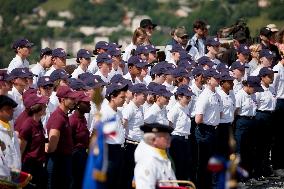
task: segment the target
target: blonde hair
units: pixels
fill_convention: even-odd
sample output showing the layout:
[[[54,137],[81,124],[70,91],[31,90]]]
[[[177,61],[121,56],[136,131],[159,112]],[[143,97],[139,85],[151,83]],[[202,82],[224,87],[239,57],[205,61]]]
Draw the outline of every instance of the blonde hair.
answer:
[[[251,52],[252,57],[257,59],[258,61],[259,59],[259,52],[262,48],[260,44],[254,44],[249,47],[249,48]]]

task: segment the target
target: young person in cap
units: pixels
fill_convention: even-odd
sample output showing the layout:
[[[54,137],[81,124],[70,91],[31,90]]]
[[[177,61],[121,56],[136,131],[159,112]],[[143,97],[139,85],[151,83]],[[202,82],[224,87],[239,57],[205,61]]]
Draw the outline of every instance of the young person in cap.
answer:
[[[140,128],[144,133],[144,140],[140,143],[136,149],[135,154],[135,161],[136,163],[134,172],[135,184],[137,189],[141,189],[145,188],[150,189],[154,189],[158,186],[178,186],[174,183],[159,183],[159,181],[164,180],[176,180],[176,178],[169,159],[165,150],[170,147],[170,133],[174,130],[167,125],[162,125],[158,123],[153,123],[151,124],[146,124],[141,126]]]
[[[270,50],[266,49],[262,49],[259,53],[259,57],[260,63],[257,67],[250,75],[252,76],[256,76],[258,75],[261,68],[266,67],[271,67],[272,65],[273,58],[274,56],[272,52]]]
[[[245,72],[245,70],[246,66],[242,64],[238,61],[234,62],[233,62],[230,68],[231,73],[234,78],[235,78],[233,82],[234,83],[233,90],[235,95],[243,88],[243,84],[242,82],[244,78]]]
[[[274,77],[273,86],[275,90],[276,96],[277,102],[276,100],[275,115],[275,127],[273,132],[274,140],[274,144],[271,153],[271,157],[273,168],[275,171],[276,175],[278,175],[282,177],[284,177],[284,164],[283,159],[284,157],[282,151],[284,142],[282,132],[283,134],[283,127],[281,123],[283,122],[284,108],[284,50],[280,50],[282,59],[278,62],[278,64],[273,67],[273,70],[279,72],[274,74]]]
[[[72,74],[72,78],[73,78],[77,79],[79,74],[81,74],[87,72],[88,70],[87,71],[89,64],[90,66],[92,54],[88,51],[85,49],[81,49],[77,52],[77,56],[76,61],[78,63],[78,67],[74,70]]]
[[[179,86],[174,94],[177,102],[168,112],[167,117],[169,121],[174,129],[172,133],[171,142],[171,146],[169,150],[169,153],[173,160],[175,167],[175,174],[178,180],[184,180],[193,179],[192,170],[191,158],[192,154],[190,140],[191,121],[190,119],[188,106],[191,98],[194,94],[192,93],[190,88],[186,85]]]
[[[168,91],[164,85],[156,85],[154,89],[153,87],[153,91],[156,95],[155,98],[155,102],[148,110],[145,114],[144,117],[144,122],[147,123],[158,123],[166,125],[169,125],[169,122],[167,118],[167,114],[166,105],[168,105],[170,98],[172,95],[172,93]]]
[[[99,75],[104,82],[109,83],[111,78],[110,78],[109,74],[112,69],[112,65],[113,61],[111,57],[112,56],[107,53],[102,53],[97,56],[97,63],[99,70],[93,75]]]
[[[121,53],[122,53],[118,45],[114,44],[110,44],[107,52],[110,54],[113,61],[112,63],[112,67],[111,71],[109,75],[111,79],[114,75],[118,74],[123,75],[123,74],[125,63],[122,59]]]
[[[12,89],[11,79],[10,79],[9,75],[8,75],[6,70],[0,70],[0,95],[5,95],[7,96],[9,91]]]
[[[265,176],[270,176],[272,173],[269,160],[270,153],[272,141],[272,133],[271,124],[274,120],[274,113],[276,105],[276,97],[274,89],[271,85],[273,82],[275,72],[270,68],[266,67],[260,68],[259,75],[258,75],[261,79],[261,85],[264,90],[263,92],[255,92],[257,108],[256,113],[256,121],[257,121],[255,137],[256,137],[256,158],[254,159],[255,163],[255,171],[254,176],[258,177]]]
[[[139,58],[143,60],[148,61],[149,54],[151,50],[152,49],[148,48],[148,45],[138,45],[134,53],[134,55],[138,56]]]
[[[122,111],[123,119],[123,125],[125,129],[125,154],[124,158],[127,160],[127,164],[126,162],[123,171],[124,169],[124,178],[123,180],[125,185],[124,188],[132,188],[132,181],[134,174],[135,161],[134,160],[134,152],[137,146],[143,137],[143,135],[139,128],[139,126],[143,125],[144,123],[144,117],[142,105],[145,103],[147,93],[147,89],[145,85],[141,83],[138,84],[132,85],[129,89],[132,93],[133,97],[131,101],[124,107]]]
[[[33,87],[36,87],[37,85],[38,79],[43,76],[44,76],[48,68],[49,69],[52,65],[52,49],[51,49],[47,47],[43,49],[41,49],[40,55],[40,59],[38,63],[32,67],[31,72],[36,75],[38,76],[36,77],[34,77],[33,80]]]
[[[15,110],[13,115],[14,117],[13,121],[15,121],[15,120],[25,108],[24,107],[22,94],[23,95],[24,90],[28,89],[28,82],[27,78],[29,77],[29,73],[23,68],[16,68],[12,70],[10,74],[10,78],[12,82],[13,86],[12,90],[8,92],[8,94],[12,99],[18,103],[18,105]]]
[[[235,95],[236,101],[236,110],[235,127],[236,151],[241,157],[241,166],[247,170],[251,175],[252,173],[254,152],[254,143],[255,123],[256,125],[255,116],[257,106],[255,97],[254,93],[263,91],[263,90],[260,84],[260,78],[257,76],[248,76],[247,80],[243,82],[244,87]]]
[[[91,107],[90,103],[91,99],[85,92],[81,91],[78,94],[77,101],[78,101],[75,107],[75,109],[73,113],[69,118],[70,127],[72,128],[73,144],[74,145],[72,155],[72,172],[73,178],[72,189],[79,189],[82,187],[82,183],[84,174],[85,167],[88,155],[87,151],[89,147],[90,133],[87,126],[87,121],[85,117],[85,114],[90,113]]]
[[[52,65],[49,70],[45,73],[45,76],[50,76],[53,71],[57,69],[64,69],[66,66],[66,58],[70,55],[66,53],[64,49],[60,48],[57,48],[52,51]]]
[[[41,118],[45,115],[46,105],[48,102],[48,97],[44,96],[40,96],[35,93],[30,93],[27,98],[25,105],[28,116],[21,125],[17,129],[19,134],[20,144],[20,148],[22,156],[22,170],[31,174],[33,177],[31,182],[36,186],[28,186],[24,188],[35,188],[40,189],[46,187],[46,170],[45,163],[46,159],[45,152],[45,131],[43,127],[41,122]]]
[[[72,177],[72,154],[73,146],[72,133],[72,129],[69,122],[68,114],[70,110],[73,110],[76,104],[77,92],[74,92],[70,87],[66,86],[60,86],[57,91],[56,94],[59,100],[59,104],[55,111],[51,114],[46,126],[47,128],[49,140],[46,151],[47,151],[49,157],[47,165],[48,179],[48,189],[59,188],[64,188],[69,189],[71,185]]]
[[[214,62],[215,65],[217,65],[221,63],[219,59],[217,59],[217,55],[218,55],[221,43],[219,41],[217,37],[208,37],[206,40],[206,52],[207,50],[206,56],[208,56],[212,62]]]
[[[106,186],[111,189],[116,188],[122,188],[122,181],[124,158],[123,159],[124,151],[123,145],[125,141],[124,132],[122,121],[122,113],[118,109],[118,107],[122,107],[125,101],[126,94],[127,88],[128,90],[128,85],[123,83],[114,83],[107,86],[106,92],[106,96],[105,96],[108,101],[108,103],[103,104],[100,111],[102,116],[101,120],[104,122],[109,122],[110,124],[114,124],[115,128],[116,134],[115,136],[110,136],[106,141],[108,148],[108,160],[107,177]]]
[[[195,113],[196,113],[195,117],[195,121],[197,125],[195,132],[196,139],[198,148],[198,156],[197,179],[197,185],[201,188],[210,188],[212,185],[217,183],[212,183],[212,176],[207,167],[208,161],[211,156],[215,153],[214,148],[214,144],[216,137],[216,128],[219,124],[222,111],[222,103],[221,99],[219,95],[216,91],[216,88],[219,84],[220,74],[214,69],[212,68],[204,71],[204,76],[206,79],[206,86],[198,98],[196,104]]]
[[[160,62],[154,66],[152,68],[150,73],[153,81],[151,82],[154,82],[158,84],[163,84],[165,82],[166,78],[166,74],[169,74],[169,70],[167,69],[166,65],[168,65],[168,63],[164,61]]]
[[[98,41],[95,46],[95,50],[93,50],[93,54],[96,55],[103,53],[106,53],[108,49],[109,45],[109,43],[105,41]],[[95,59],[91,61],[90,65],[88,67],[88,71],[93,74],[95,74],[98,70],[99,69],[97,64],[96,57]]]
[[[138,79],[136,78],[140,76],[143,67],[144,67],[148,65],[146,61],[141,59],[137,56],[131,56],[128,61],[128,73],[122,77],[129,80],[134,84],[140,83]]]
[[[148,92],[145,103],[143,105],[143,115],[145,115],[145,114],[152,105],[154,104],[156,96],[155,97],[156,93],[155,94],[154,89],[158,84],[154,82],[150,82],[147,87],[148,91]]]
[[[12,169],[16,169],[20,170],[21,168],[21,156],[20,149],[17,136],[12,125],[9,124],[9,122],[13,117],[13,113],[14,109],[17,105],[17,103],[13,100],[7,96],[3,95],[0,95],[0,141],[1,145],[0,150],[0,158],[1,156],[0,163],[0,178],[9,181],[11,181],[11,171]]]
[[[248,64],[249,58],[251,53],[248,46],[246,45],[241,44],[237,49],[237,60],[235,61],[239,61],[242,64],[247,66],[246,70],[245,68],[245,72],[244,79],[246,79],[250,74],[250,70],[247,64]]]
[[[148,36],[150,42],[150,40],[154,30],[157,25],[157,24],[152,23],[152,20],[150,19],[144,19],[140,21],[140,27],[145,29]]]
[[[17,40],[13,43],[12,48],[15,51],[16,55],[11,62],[10,62],[7,70],[9,74],[13,69],[18,68],[22,68],[29,67],[29,63],[27,59],[30,54],[31,54],[32,48],[33,45],[35,45],[28,40],[23,38]]]
[[[68,80],[67,80],[70,76],[65,70],[61,69],[57,69],[53,71],[50,76],[50,81],[54,83],[53,87],[53,91],[50,97],[50,102],[54,108],[55,108],[59,105],[59,101],[57,95],[56,96],[57,91],[60,86],[69,86]],[[51,110],[52,112],[56,109],[52,109],[54,110]]]

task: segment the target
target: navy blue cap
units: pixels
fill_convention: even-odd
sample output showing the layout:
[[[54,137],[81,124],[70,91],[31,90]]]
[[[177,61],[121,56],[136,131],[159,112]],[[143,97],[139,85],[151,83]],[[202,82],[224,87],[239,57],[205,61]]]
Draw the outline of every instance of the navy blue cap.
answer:
[[[77,58],[86,58],[87,59],[92,57],[92,55],[88,50],[84,49],[80,49],[77,53]]]
[[[30,78],[30,79],[34,77],[38,77],[39,76],[34,74],[28,69],[30,68],[22,68],[25,69],[25,70],[28,74],[29,75],[28,78]]]
[[[147,93],[148,90],[145,84],[139,83],[134,85],[133,85],[129,87],[129,91],[131,91],[133,93]]]
[[[242,44],[237,48],[237,52],[242,54],[245,55],[250,55],[251,52],[248,46],[244,44]]]
[[[52,55],[52,49],[51,49],[47,47],[42,49],[41,49],[40,53],[40,57],[43,57],[45,55]]]
[[[97,59],[97,64],[100,63],[106,63],[111,64],[113,61],[110,54],[106,53],[102,53],[98,55],[96,61]]]
[[[220,79],[220,75],[221,76],[219,72],[216,71],[216,69],[211,68],[207,70],[204,70],[204,77],[207,78],[212,77],[216,79]]]
[[[195,76],[201,75],[205,73],[204,72],[205,70],[200,66],[195,67],[192,71],[192,75]]]
[[[53,83],[50,78],[49,76],[43,76],[39,78],[37,84],[38,87],[41,87],[49,85],[53,85]]]
[[[83,80],[83,81],[87,79],[92,78],[94,75],[93,74],[89,72],[86,72],[78,75],[78,79]]]
[[[230,76],[229,72],[222,72],[220,77],[220,81],[233,81],[234,79],[234,77]]]
[[[159,84],[154,82],[150,82],[147,87],[148,89],[148,94],[155,94],[154,89],[155,88],[159,85],[161,84]]]
[[[241,71],[245,71],[245,68],[249,68],[248,67],[244,65],[246,64],[242,64],[238,61],[234,62],[233,62],[230,68],[230,70],[234,70],[237,69]]]
[[[31,43],[28,39],[22,38],[23,39],[19,39],[14,42],[12,46],[13,49],[17,49],[19,47],[25,47],[29,48],[33,46],[34,44],[35,43]]]
[[[8,72],[7,74],[7,70],[0,70],[0,81],[10,81],[10,78]]]
[[[131,56],[128,60],[128,64],[135,64],[133,65],[139,68],[143,68],[149,64],[144,60],[143,60],[137,56],[133,55],[135,56]]]
[[[123,46],[121,45],[120,45],[114,42],[107,43],[109,44],[109,47],[114,47],[121,48]]]
[[[192,63],[192,61],[185,59],[183,59],[178,62],[178,67],[186,69],[190,69],[196,66]]]
[[[106,89],[106,95],[105,95],[106,97],[110,96],[113,92],[123,90],[127,91],[126,90],[128,89],[128,85],[124,83],[113,83],[109,85],[108,85]]]
[[[146,45],[146,46],[149,50],[151,53],[155,53],[161,49],[154,48],[156,47],[153,45]]]
[[[179,95],[188,96],[190,97],[194,95],[194,94],[191,89],[192,88],[190,88],[186,85],[182,85],[178,87],[175,93],[175,95]]]
[[[10,80],[17,78],[30,78],[30,72],[29,72],[24,68],[16,68],[14,69],[13,69],[9,75]]]
[[[65,80],[63,79],[67,79],[71,76],[63,69],[57,69],[53,71],[50,76],[51,81],[54,82],[57,80],[61,79]]]
[[[218,38],[216,37],[208,37],[206,40],[206,46],[218,46],[222,43],[220,43]]]
[[[18,104],[11,98],[5,95],[0,95],[0,109],[4,107],[4,106],[8,106],[14,108],[16,108]]]
[[[185,77],[189,78],[190,76],[189,72],[185,69],[182,67],[179,67],[175,68],[172,72],[173,77],[176,77],[174,78],[179,77]]]
[[[220,63],[216,66],[216,70],[219,72],[225,72],[229,71],[229,67],[225,64],[224,63]]]
[[[83,81],[85,84],[86,85],[89,87],[94,88],[98,88],[104,86],[105,86],[108,84],[104,82],[99,75],[93,75],[93,76],[86,78]]]
[[[152,68],[150,72],[151,75],[158,74],[156,75],[167,74],[171,74],[171,70],[169,68],[170,66],[168,65],[170,64],[164,61],[163,61],[161,62],[160,62],[153,67]]]
[[[149,26],[152,26],[154,28],[158,25],[151,22],[153,21],[150,19],[144,19],[140,21],[140,27],[145,28]]]
[[[191,61],[192,59],[191,55],[189,55],[187,51],[181,51],[180,54],[180,60],[187,60]]]
[[[181,52],[186,50],[180,45],[181,44],[176,43],[172,45],[172,49],[170,51],[171,53],[176,52]]]
[[[209,57],[205,56],[200,57],[197,61],[199,63],[197,64],[204,66],[205,65],[209,65],[207,66],[212,67],[216,64],[215,63],[211,61]]]
[[[135,51],[135,55],[146,54],[150,53],[151,52],[150,48],[147,47],[149,46],[143,45],[138,45]]]
[[[67,54],[63,48],[57,48],[53,50],[52,53],[52,57],[66,58],[66,57],[71,55]]]
[[[107,51],[107,53],[108,53],[112,56],[117,56],[122,54],[120,53],[122,53],[120,48],[114,45],[110,45]]]
[[[73,81],[72,79],[70,83],[69,81],[70,87],[74,90],[87,90],[91,88],[87,86],[83,81],[78,79],[74,79]]]
[[[268,49],[262,49],[259,53],[259,58],[266,57],[268,59],[270,59],[274,58],[274,54]]]
[[[104,41],[100,41],[96,43],[95,48],[96,49],[103,49],[107,50],[109,46],[108,42]]]
[[[166,89],[166,86],[159,84],[154,88],[152,90],[155,94],[160,96],[171,97],[173,94]]]
[[[156,133],[160,132],[169,133],[169,134],[173,132],[173,128],[167,125],[163,125],[158,123],[152,123],[150,124],[145,124],[141,126],[140,127],[141,130],[145,133]]]
[[[132,84],[132,82],[130,80],[126,79],[121,75],[119,74],[117,74],[113,76],[110,81],[111,85],[113,83],[123,83],[128,85],[129,86],[133,85]]]
[[[247,83],[249,86],[254,88],[255,90],[255,92],[263,92],[264,90],[261,85],[261,83],[260,85],[261,80],[259,76],[248,76],[247,79]]]
[[[262,77],[276,73],[278,73],[278,71],[275,71],[268,67],[264,67],[260,69],[258,76],[261,77]]]

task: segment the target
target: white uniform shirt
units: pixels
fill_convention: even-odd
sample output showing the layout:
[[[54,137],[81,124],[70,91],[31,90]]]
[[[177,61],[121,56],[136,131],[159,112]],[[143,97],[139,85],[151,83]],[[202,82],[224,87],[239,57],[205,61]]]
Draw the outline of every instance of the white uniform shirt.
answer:
[[[174,62],[174,60],[172,58],[172,53],[170,52],[172,49],[172,45],[168,44],[170,45],[166,45],[164,51],[166,56],[165,61],[170,62]]]
[[[57,92],[53,91],[50,97],[50,99],[49,103],[53,104],[49,107],[51,108],[50,111],[53,112],[59,105],[59,101],[57,95],[56,97],[56,93]]]
[[[197,38],[197,34],[195,34],[189,41],[188,43],[192,46],[189,52],[189,54],[194,58],[192,59],[197,60],[201,57],[205,55],[205,43],[204,45],[205,41],[203,39]]]
[[[221,116],[220,123],[232,123],[234,119],[235,105],[235,96],[232,90],[231,92],[230,90],[229,94],[227,94],[221,89],[217,91],[221,98],[222,104],[223,104],[222,108],[222,112]]]
[[[119,68],[116,70],[115,71],[112,67],[112,69],[108,76],[110,79],[114,76],[118,74],[121,75],[123,75],[122,69],[120,68]]]
[[[152,82],[152,79],[150,75],[146,75],[144,78],[144,82],[145,80],[147,87],[149,83]]]
[[[20,94],[18,90],[13,86],[12,90],[8,92],[8,96],[14,100],[18,105],[17,106],[14,110],[13,117],[13,121],[15,121],[18,117],[25,109],[25,107],[23,103],[23,99],[22,94]],[[13,123],[15,122],[10,122]]]
[[[134,153],[136,165],[134,171],[134,173],[136,189],[156,189],[157,184],[159,180],[176,180],[176,178],[173,170],[171,165],[171,161],[167,158],[165,158],[161,155],[157,149],[147,144],[143,141],[141,141],[138,145]],[[177,184],[165,183],[161,184],[158,184],[158,186],[177,186]]]
[[[173,93],[176,87],[172,84],[170,84],[166,82],[165,81],[162,85],[166,86],[166,88],[169,92]]]
[[[212,92],[210,89],[206,88],[205,88],[198,98],[196,102],[196,114],[202,114],[203,116],[203,123],[207,125],[217,126],[220,122],[220,114],[222,111],[222,103],[219,94],[215,92]]]
[[[189,111],[190,113],[190,117],[195,117],[196,102],[198,98],[202,92],[204,88],[203,86],[202,89],[198,88],[195,83],[194,81],[191,86],[192,91],[194,94],[191,98]]]
[[[33,87],[37,88],[37,83],[39,78],[45,75],[46,71],[42,66],[40,63],[37,63],[36,65],[32,67],[31,72],[39,77],[33,77]]]
[[[123,53],[122,60],[126,61],[126,63],[131,56],[131,52],[132,50],[137,48],[138,47],[131,42],[125,49],[125,52]]]
[[[101,119],[104,123],[104,121],[109,121],[114,118],[116,120],[109,124],[114,124],[115,128],[116,134],[115,136],[110,136],[106,139],[106,143],[109,144],[123,144],[125,141],[124,133],[124,129],[122,125],[122,115],[120,111],[115,111],[108,105],[110,104],[105,104],[107,105],[102,106],[100,111],[102,116]]]
[[[142,106],[138,107],[135,105],[133,101],[130,101],[123,109],[122,111],[123,119],[126,119],[128,122],[128,124],[126,128],[125,129],[125,136],[126,138],[131,140],[138,141],[138,142],[142,139],[143,133],[140,129],[140,126],[144,124],[144,119],[143,110]]]
[[[57,107],[58,106],[55,106],[51,103],[49,102],[46,109],[46,114],[44,116],[43,115],[41,119],[43,127],[45,131],[45,137],[48,138],[48,136],[46,126],[48,120],[51,114]]]
[[[80,74],[88,72],[88,70],[84,71],[81,67],[80,65],[73,71],[72,76],[72,78],[78,79],[78,75],[80,75]]]
[[[237,114],[241,116],[255,116],[256,110],[256,102],[255,95],[250,95],[246,93],[242,88],[236,95],[235,97],[236,99],[236,108],[240,108]]]
[[[177,135],[182,136],[190,135],[191,122],[189,112],[188,106],[184,107],[183,108],[179,102],[177,102],[170,110],[167,115],[169,121],[173,123],[172,127],[173,125],[174,130],[172,133],[173,135]]]
[[[161,108],[155,103],[145,112],[144,121],[146,123],[159,123],[165,125],[169,125],[169,122],[167,118],[167,112],[165,107]]]
[[[276,98],[279,99],[284,99],[284,66],[280,63],[279,63],[272,68],[274,69],[272,70],[277,71],[279,72],[274,74],[274,79],[273,86],[275,90],[276,94]]]
[[[257,110],[264,111],[274,111],[276,106],[276,98],[274,88],[271,86],[268,87],[268,88],[263,85],[262,84],[262,88],[265,90],[262,92],[257,92],[255,93],[257,106]]]
[[[233,91],[235,95],[243,88],[243,86],[242,81],[238,81],[237,79],[234,79],[233,84],[234,82]]]
[[[153,104],[149,104],[146,100],[145,103],[143,105],[143,113],[145,116],[145,114]]]
[[[8,69],[7,67],[7,72],[10,73],[11,73],[12,70],[16,68],[29,68],[29,63],[27,59],[22,60],[20,56],[18,55],[16,55],[9,64]]]
[[[95,59],[91,61],[90,65],[88,67],[88,72],[93,73],[91,74],[95,74],[99,69],[97,65],[97,61],[96,58]]]
[[[53,71],[57,69],[53,66],[52,65],[48,71],[46,71],[45,76],[50,76]]]
[[[13,126],[11,126],[11,130],[9,131],[4,127],[3,126],[1,122],[0,123],[0,138],[2,142],[4,142],[6,148],[3,152],[2,150],[2,156],[4,156],[4,161],[10,169],[21,169],[21,156],[19,142],[16,134],[13,128]],[[10,176],[8,175],[3,175],[6,176]],[[1,167],[0,170],[2,169]],[[5,170],[7,169],[6,167]]]
[[[110,81],[110,80],[109,76],[105,77],[100,71],[99,69],[94,75],[99,75],[104,82],[109,83]]]
[[[90,104],[91,104],[91,108],[90,113],[85,113],[85,117],[87,121],[87,126],[91,134],[94,131],[95,123],[96,120],[94,119],[96,115],[97,111],[97,108],[95,103],[91,101]]]
[[[264,67],[261,65],[259,65],[255,70],[250,73],[250,76],[258,76],[260,69]]]
[[[139,78],[135,78],[134,83],[131,76],[129,72],[127,74],[123,76],[124,78],[129,80],[133,83],[131,84],[135,84],[142,83],[137,79]]]

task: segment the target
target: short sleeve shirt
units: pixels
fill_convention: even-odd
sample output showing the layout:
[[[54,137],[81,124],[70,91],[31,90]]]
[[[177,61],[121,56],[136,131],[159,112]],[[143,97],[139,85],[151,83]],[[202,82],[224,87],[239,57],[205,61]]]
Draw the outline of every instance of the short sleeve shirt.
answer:
[[[236,97],[236,108],[239,108],[239,111],[237,113],[238,115],[243,116],[255,116],[257,105],[256,107],[256,102],[255,95],[250,95],[246,93],[242,88],[237,94]]]

